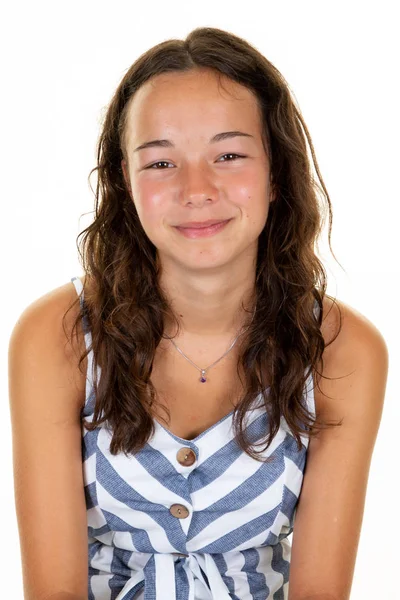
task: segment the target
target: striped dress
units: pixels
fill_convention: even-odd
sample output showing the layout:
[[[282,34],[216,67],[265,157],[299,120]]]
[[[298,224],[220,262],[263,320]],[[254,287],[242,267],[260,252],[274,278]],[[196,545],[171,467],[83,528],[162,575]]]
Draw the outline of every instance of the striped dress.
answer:
[[[155,433],[138,453],[127,456],[121,452],[114,456],[109,451],[111,435],[103,425],[90,432],[82,426],[82,461],[87,514],[88,538],[88,600],[284,600],[288,598],[291,546],[288,536],[292,533],[297,503],[301,489],[307,454],[308,438],[302,435],[302,449],[298,451],[296,442],[283,417],[277,434],[263,456],[272,458],[270,462],[258,462],[248,456],[235,442],[232,430],[233,411],[191,441],[178,437],[155,420]],[[247,414],[246,429],[252,442],[263,438],[268,428],[268,420],[262,398],[258,397]],[[95,401],[93,387],[94,358],[92,350],[88,355],[85,405],[81,417],[91,422]],[[313,380],[311,374],[304,389],[304,400],[311,413],[315,414]],[[72,281],[83,305],[83,284],[77,276]],[[85,347],[91,345],[91,335],[84,320]],[[101,376],[101,368],[97,365],[97,377]]]

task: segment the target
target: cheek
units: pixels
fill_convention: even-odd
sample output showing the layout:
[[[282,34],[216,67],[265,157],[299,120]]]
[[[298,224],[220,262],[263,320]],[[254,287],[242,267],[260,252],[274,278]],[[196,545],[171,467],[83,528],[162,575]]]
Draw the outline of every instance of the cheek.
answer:
[[[140,185],[135,185],[132,189],[132,193],[137,212],[142,222],[151,226],[152,223],[158,223],[163,214],[164,211],[167,204],[167,195],[164,188],[163,192],[160,187],[151,182],[141,182]]]
[[[253,217],[258,220],[259,216],[265,215],[268,209],[269,201],[268,202],[269,192],[268,185],[263,175],[255,174],[253,178],[232,189],[232,193],[231,197],[236,199],[236,201],[240,206],[245,214],[249,218]]]
[[[236,190],[236,197],[242,213],[242,218],[246,221],[248,226],[251,231],[251,235],[258,236],[264,228],[268,217],[269,207],[269,189],[267,181],[259,173],[258,178],[256,178],[241,187],[240,190]]]

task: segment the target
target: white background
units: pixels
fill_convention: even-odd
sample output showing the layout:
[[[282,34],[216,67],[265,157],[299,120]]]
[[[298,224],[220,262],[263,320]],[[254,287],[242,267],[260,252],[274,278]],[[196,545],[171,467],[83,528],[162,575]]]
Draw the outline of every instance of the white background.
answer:
[[[1,506],[3,518],[0,563],[3,568],[2,597],[23,600],[17,523],[15,518],[7,378],[7,344],[13,325],[25,307],[39,297],[82,273],[75,244],[76,235],[90,222],[94,199],[86,180],[95,163],[95,150],[102,114],[123,74],[140,54],[160,41],[174,37],[182,38],[197,26],[215,26],[242,36],[259,49],[284,75],[299,105],[313,140],[320,169],[333,205],[332,248],[343,269],[336,264],[327,247],[327,229],[321,242],[321,255],[329,275],[328,292],[358,310],[378,327],[389,346],[390,366],[384,411],[372,461],[363,524],[350,600],[391,600],[400,597],[397,583],[400,553],[398,546],[398,425],[400,416],[397,379],[399,362],[398,336],[399,222],[399,68],[398,21],[395,17],[396,2],[246,1],[207,1],[97,2],[82,0],[78,2],[15,2],[2,9],[1,42],[1,238],[3,315],[1,341],[2,430],[1,443],[2,467]]]

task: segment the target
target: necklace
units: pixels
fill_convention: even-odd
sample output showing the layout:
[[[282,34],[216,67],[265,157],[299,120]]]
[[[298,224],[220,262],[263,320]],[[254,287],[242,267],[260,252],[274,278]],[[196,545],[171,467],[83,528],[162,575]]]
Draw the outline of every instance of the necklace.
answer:
[[[253,316],[250,324],[239,333],[231,345],[225,353],[216,361],[204,369],[202,369],[195,364],[191,359],[186,356],[173,340],[173,339],[168,336],[166,336],[173,344],[177,350],[181,353],[181,355],[200,371],[201,375],[199,379],[200,382],[204,383],[207,381],[206,376],[206,371],[213,367],[216,364],[225,357],[235,344],[240,336],[249,328],[254,318],[256,307],[255,307],[253,312]]]

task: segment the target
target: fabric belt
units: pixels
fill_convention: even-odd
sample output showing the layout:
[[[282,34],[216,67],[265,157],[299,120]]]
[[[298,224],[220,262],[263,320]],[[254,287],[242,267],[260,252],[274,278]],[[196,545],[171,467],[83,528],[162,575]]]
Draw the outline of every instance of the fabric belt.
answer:
[[[214,560],[210,554],[205,554],[193,552],[188,554],[178,553],[154,553],[155,569],[155,582],[156,587],[160,584],[160,590],[154,590],[155,593],[162,590],[162,594],[163,600],[176,600],[175,565],[175,556],[185,557],[184,569],[188,578],[189,591],[188,600],[195,600],[195,577],[202,581],[205,587],[210,590],[212,598],[216,598],[219,600],[231,600],[231,597]],[[124,600],[128,598],[128,593],[139,583],[145,581],[145,600],[146,600],[146,581],[144,567],[136,572],[127,582],[115,600]],[[208,587],[201,570],[203,570],[208,580]],[[154,598],[153,591],[148,590],[150,592],[149,597]]]

